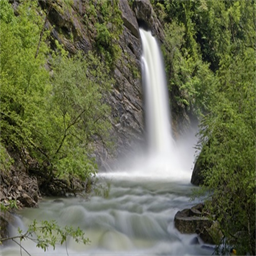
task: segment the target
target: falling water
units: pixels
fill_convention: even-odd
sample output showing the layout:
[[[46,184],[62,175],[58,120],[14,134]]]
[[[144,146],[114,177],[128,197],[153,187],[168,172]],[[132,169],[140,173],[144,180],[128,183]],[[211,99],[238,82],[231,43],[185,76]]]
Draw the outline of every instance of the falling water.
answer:
[[[164,65],[161,51],[156,38],[148,31],[140,28],[140,34],[142,43],[143,53],[141,59],[142,79],[144,92],[145,106],[145,113],[146,141],[147,146],[144,150],[143,154],[138,154],[137,152],[133,155],[119,161],[120,165],[116,170],[101,174],[104,176],[110,176],[114,178],[120,177],[131,178],[137,178],[159,180],[159,179],[180,180],[184,182],[189,182],[191,175],[191,168],[193,163],[194,151],[192,144],[187,142],[192,138],[187,138],[186,143],[176,142],[172,137],[172,132],[169,107],[167,84]]]
[[[142,63],[142,74],[144,87],[145,91],[146,121],[146,126],[148,134],[148,145],[150,154],[158,155],[167,154],[171,154],[172,144],[170,119],[168,99],[168,94],[165,73],[164,66],[160,50],[156,39],[152,36],[151,32],[140,29],[140,33],[142,41],[143,48]]]
[[[140,28],[140,33],[142,42],[143,52],[141,59],[142,71],[142,76],[144,92],[145,106],[147,148],[145,157],[138,161],[140,175],[144,176],[148,176],[154,179],[165,179],[189,181],[191,172],[191,166],[193,162],[194,151],[191,144],[187,143],[175,142],[172,136],[172,130],[170,117],[168,92],[164,64],[160,48],[156,38],[150,32]],[[188,150],[188,146],[190,146],[192,150]],[[144,170],[140,167],[144,166]]]
[[[171,134],[170,115],[168,109],[168,95],[161,53],[156,40],[149,32],[140,29],[143,48],[142,64],[143,74],[143,82],[145,90],[146,121],[149,151],[145,157],[129,158],[125,163],[127,168],[99,175],[99,182],[110,181],[111,186],[107,198],[93,194],[88,201],[81,197],[61,198],[57,200],[48,198],[40,202],[39,208],[31,209],[24,209],[18,213],[22,219],[19,227],[26,230],[26,226],[34,219],[38,221],[45,220],[56,220],[60,226],[69,225],[81,228],[92,242],[88,245],[76,244],[73,239],[68,239],[66,246],[57,246],[55,250],[49,249],[45,253],[38,249],[35,243],[28,240],[24,242],[23,247],[33,256],[49,255],[53,256],[64,255],[84,256],[95,255],[114,255],[127,256],[134,255],[141,256],[148,255],[152,256],[161,255],[211,255],[212,251],[201,247],[201,244],[192,244],[197,235],[189,235],[181,234],[174,228],[174,216],[177,211],[190,207],[194,204],[190,199],[192,185],[188,183],[191,175],[190,165],[194,160],[188,157],[192,151],[182,150],[181,143],[174,143]],[[0,249],[0,255],[7,256],[21,256],[20,247],[13,243]],[[13,235],[17,234],[17,225],[11,229]],[[187,170],[185,179],[182,170]],[[188,145],[188,137],[183,145]],[[131,168],[128,163],[136,163]],[[187,166],[181,165],[186,162]]]

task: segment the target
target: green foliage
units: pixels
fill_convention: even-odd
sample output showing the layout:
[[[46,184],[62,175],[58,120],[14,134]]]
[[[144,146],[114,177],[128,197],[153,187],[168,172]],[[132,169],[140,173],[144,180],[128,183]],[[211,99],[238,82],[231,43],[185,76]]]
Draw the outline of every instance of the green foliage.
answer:
[[[255,98],[255,52],[256,48],[255,43],[256,30],[255,23],[255,1],[237,0],[231,1],[195,0],[181,1],[170,0],[164,1],[153,0],[154,5],[165,25],[165,38],[163,49],[169,77],[169,89],[171,93],[177,93],[177,103],[198,116],[200,121],[200,137],[199,148],[203,150],[199,158],[205,160],[206,166],[204,172],[206,186],[203,190],[208,189],[212,197],[206,201],[207,210],[219,221],[221,230],[225,237],[227,243],[234,245],[240,255],[250,254],[255,256],[255,157],[256,153],[255,144],[256,139]]]
[[[177,100],[180,105],[196,114],[197,116],[207,111],[207,103],[212,92],[212,88],[218,83],[215,76],[220,67],[220,61],[223,60],[223,56],[230,58],[242,47],[249,47],[255,50],[255,28],[254,15],[255,1],[207,1],[203,0],[197,1],[177,1],[173,0],[163,1],[154,0],[153,3],[157,13],[163,22],[166,35],[163,48],[168,75],[170,79],[170,83],[169,88],[172,93],[178,86],[180,93]]]
[[[99,21],[95,25],[97,33],[96,38],[96,46],[101,55],[111,68],[114,64],[121,55],[121,50],[118,44],[119,37],[123,30],[123,23],[120,10],[118,6],[118,0],[109,1],[107,0],[103,0],[99,2],[98,1],[96,6],[98,11]]]
[[[254,254],[254,234],[256,229],[255,224],[255,157],[256,153],[255,144],[256,139],[255,100],[255,64],[254,51],[249,48],[244,51],[240,52],[232,59],[223,61],[218,72],[220,83],[215,92],[215,96],[212,100],[210,109],[212,111],[202,120],[201,127],[201,146],[205,148],[203,155],[212,167],[207,171],[204,172],[206,186],[214,191],[212,198],[208,203],[209,209],[213,212],[220,223],[224,234],[236,247],[239,251],[241,255],[247,253]]]
[[[27,146],[31,146],[32,134],[30,129],[38,128],[33,121],[35,113],[44,116],[43,108],[41,108],[44,98],[48,92],[48,73],[43,66],[45,63],[45,56],[47,49],[45,44],[42,44],[36,59],[35,56],[39,39],[40,30],[43,21],[43,17],[38,16],[36,12],[36,6],[34,3],[30,6],[27,1],[22,6],[21,4],[19,10],[20,15],[16,17],[14,15],[6,22],[1,19],[1,29],[0,33],[1,47],[1,65],[0,69],[1,81],[1,138],[4,143],[11,144],[16,147]],[[2,1],[1,4],[5,3],[5,8],[11,9],[8,3]]]
[[[36,1],[25,1],[19,5],[19,15],[15,17],[10,4],[6,1],[1,1],[1,9],[0,13],[1,21],[0,39],[1,47],[0,57],[1,61],[0,71],[1,81],[1,93],[0,97],[1,109],[0,115],[1,141],[1,167],[9,169],[11,161],[4,149],[5,144],[16,150],[26,149],[30,156],[37,160],[44,172],[43,176],[50,178],[59,177],[69,180],[70,176],[84,180],[95,173],[96,166],[91,155],[93,150],[92,141],[97,139],[107,143],[110,124],[107,117],[110,110],[103,96],[111,89],[112,79],[108,76],[109,68],[91,53],[84,56],[80,53],[70,58],[67,52],[57,43],[57,52],[51,52],[46,42],[47,31],[42,34],[45,15],[38,15],[39,11]],[[50,54],[50,60],[47,59]]]
[[[15,200],[10,200],[6,203],[2,202],[0,202],[0,212],[4,212],[8,211],[19,208],[17,206],[17,201]]]
[[[131,8],[133,7],[133,4],[135,0],[128,0],[128,3]]]
[[[166,63],[169,79],[170,77],[169,85],[169,89],[171,92],[173,88],[178,87],[180,91],[180,95],[176,100],[178,104],[182,105],[194,113],[198,116],[207,110],[207,103],[211,94],[213,85],[216,81],[213,72],[209,69],[209,65],[203,62],[199,55],[195,56],[191,56],[185,45],[185,26],[179,25],[175,20],[171,23],[167,23],[165,29],[165,39],[163,47],[163,51]]]
[[[20,228],[18,231],[18,235],[13,237],[3,238],[0,239],[0,242],[11,240],[20,246],[22,252],[23,249],[29,256],[30,254],[22,245],[23,240],[30,240],[36,243],[36,247],[43,249],[45,252],[51,246],[54,250],[57,244],[63,245],[67,240],[70,236],[72,238],[78,243],[88,244],[91,241],[87,238],[86,238],[84,233],[79,227],[76,229],[67,225],[63,228],[58,225],[55,221],[43,221],[39,224],[35,219],[32,224],[30,224],[26,232],[23,232]]]
[[[0,142],[0,169],[2,173],[8,173],[14,161],[8,153],[4,145]]]
[[[101,24],[97,23],[96,25],[97,35],[96,40],[97,44],[97,48],[98,46],[102,52],[104,48],[110,47],[112,37],[110,32],[106,26],[106,24]]]
[[[4,1],[0,1],[0,20],[6,23],[10,23],[12,20],[14,16],[13,13],[13,9],[9,7],[11,6],[9,5],[7,0],[2,0]]]
[[[53,87],[53,94],[49,100],[49,111],[55,113],[55,117],[51,119],[53,131],[48,130],[47,136],[55,137],[58,134],[55,140],[47,140],[50,141],[55,141],[56,145],[45,145],[50,148],[48,151],[52,150],[52,162],[61,176],[70,174],[83,179],[87,178],[87,174],[94,173],[95,165],[89,158],[90,150],[90,143],[94,140],[96,135],[100,138],[106,138],[110,127],[107,117],[110,109],[104,102],[103,94],[110,90],[112,81],[108,76],[106,67],[96,58],[90,53],[84,58],[81,53],[73,57],[67,57],[67,55],[58,56],[52,62],[52,67],[54,72],[51,80]]]

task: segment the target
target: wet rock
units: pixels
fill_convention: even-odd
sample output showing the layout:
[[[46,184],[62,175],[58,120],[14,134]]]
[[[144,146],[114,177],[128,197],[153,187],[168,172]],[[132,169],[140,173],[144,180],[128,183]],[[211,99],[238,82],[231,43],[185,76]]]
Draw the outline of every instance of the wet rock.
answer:
[[[135,16],[129,5],[129,4],[127,0],[123,0],[119,2],[120,8],[122,12],[122,17],[125,27],[127,27],[134,36],[138,38],[140,37],[139,33],[139,29],[137,21]]]
[[[25,193],[21,193],[23,194],[18,198],[21,203],[26,207],[34,207],[38,204],[27,194]]]
[[[7,238],[9,235],[8,228],[9,222],[10,224],[14,223],[14,219],[12,215],[13,214],[11,214],[7,211],[0,211],[0,238]]]
[[[219,223],[216,221],[208,228],[204,227],[204,229],[200,232],[199,236],[202,240],[203,241],[208,244],[220,244],[220,243],[222,239],[223,235],[220,229]]]
[[[198,236],[196,236],[193,238],[192,239],[190,242],[191,245],[195,245],[200,244],[200,242]]]
[[[8,231],[8,221],[6,221],[0,214],[0,238],[7,238],[9,234]]]
[[[204,180],[203,171],[206,171],[213,166],[212,165],[208,160],[206,160],[203,156],[205,149],[205,147],[203,147],[200,154],[199,155],[196,161],[192,174],[191,178],[191,182],[192,184],[197,186],[202,185],[204,184]],[[209,146],[210,142],[210,140],[206,145],[206,147]]]
[[[219,244],[223,236],[221,232],[219,227],[219,223],[215,221],[213,221],[209,218],[208,214],[203,211],[204,207],[204,204],[198,204],[189,209],[185,209],[176,213],[174,220],[175,226],[181,233],[188,234],[196,233],[198,236],[191,242],[196,243],[198,243],[200,238],[204,243],[211,244]]]
[[[135,0],[133,4],[133,9],[137,18],[138,21],[141,27],[143,27],[152,31],[152,34],[157,36],[157,38],[161,41],[163,41],[164,37],[163,30],[162,26],[156,15],[150,2],[150,0]]]
[[[202,216],[195,215],[191,210],[192,209],[185,209],[176,213],[174,221],[175,222],[175,226],[181,233],[190,234],[198,232],[198,230],[203,230],[206,226],[207,228],[210,227],[212,225],[212,221],[209,218]]]

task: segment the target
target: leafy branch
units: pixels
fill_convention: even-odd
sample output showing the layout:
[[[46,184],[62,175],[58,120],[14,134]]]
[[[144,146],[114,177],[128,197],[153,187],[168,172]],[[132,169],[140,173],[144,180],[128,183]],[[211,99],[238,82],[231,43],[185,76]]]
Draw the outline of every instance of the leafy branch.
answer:
[[[89,238],[85,238],[85,234],[78,226],[77,230],[70,226],[66,226],[62,228],[54,221],[43,221],[39,224],[35,219],[32,224],[28,228],[26,232],[24,232],[20,229],[18,229],[18,235],[10,237],[4,238],[0,238],[0,244],[1,244],[7,241],[12,241],[20,246],[21,254],[22,256],[22,251],[26,252],[30,256],[32,255],[26,250],[22,244],[23,241],[27,239],[33,241],[37,247],[43,249],[45,252],[51,246],[54,250],[57,244],[63,245],[69,237],[73,238],[77,243],[81,243],[86,244],[90,242]]]
[[[71,122],[65,130],[65,131],[60,144],[58,148],[55,153],[55,155],[57,155],[62,147],[63,144],[68,134],[69,133],[67,133],[69,129],[77,123],[78,123],[81,116],[85,113],[86,109],[83,109],[81,113],[72,121],[74,122]]]

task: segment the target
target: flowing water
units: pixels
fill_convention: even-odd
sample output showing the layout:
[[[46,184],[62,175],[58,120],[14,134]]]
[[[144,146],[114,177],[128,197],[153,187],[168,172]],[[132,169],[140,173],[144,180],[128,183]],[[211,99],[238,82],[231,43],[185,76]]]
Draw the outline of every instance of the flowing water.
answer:
[[[188,183],[166,180],[139,179],[132,177],[121,178],[106,179],[111,183],[109,194],[107,198],[100,196],[93,196],[87,200],[83,198],[79,197],[52,199],[45,199],[40,203],[39,208],[21,210],[20,215],[23,222],[18,224],[25,230],[25,226],[29,224],[33,219],[42,220],[48,220],[55,219],[61,226],[70,225],[82,228],[91,242],[87,245],[78,244],[70,238],[67,243],[68,254],[73,256],[102,255],[130,256],[177,255],[211,255],[211,251],[203,248],[198,244],[195,245],[191,243],[195,235],[181,235],[174,227],[174,216],[177,211],[190,206],[196,203],[190,201],[190,194],[192,186]],[[57,247],[55,251],[49,250],[45,253],[40,250],[32,242],[26,241],[22,244],[29,252],[32,256],[51,255],[67,255],[65,246]],[[5,248],[2,255],[5,256],[11,256],[20,255],[19,247],[11,243],[10,247]],[[23,251],[23,255],[27,255]]]
[[[168,94],[165,75],[165,71],[163,63],[160,49],[156,40],[151,34],[151,32],[140,29],[141,38],[143,47],[142,64],[142,73],[144,89],[145,99],[145,106],[146,126],[148,138],[147,137],[149,153],[152,155],[150,157],[157,155],[161,155],[172,152],[173,142],[171,135],[171,126],[168,99]]]
[[[77,244],[73,239],[68,239],[66,246],[57,246],[55,250],[49,249],[46,253],[39,249],[30,241],[24,241],[23,246],[32,256],[47,255],[70,255],[74,256],[91,255],[113,255],[122,256],[127,255],[131,256],[146,255],[211,255],[212,251],[192,242],[196,235],[182,235],[174,228],[174,217],[177,211],[198,203],[190,200],[192,186],[190,183],[191,169],[193,162],[194,152],[193,147],[195,143],[194,136],[182,136],[183,141],[174,142],[171,135],[170,116],[168,109],[168,101],[164,69],[161,58],[161,54],[157,42],[150,32],[140,30],[143,47],[142,65],[145,94],[146,120],[148,146],[143,155],[136,155],[122,160],[123,164],[118,170],[98,174],[99,184],[110,184],[109,189],[105,192],[106,197],[93,195],[88,199],[81,197],[71,197],[54,199],[46,198],[40,202],[38,209],[23,209],[16,218],[18,222],[11,229],[14,236],[18,226],[25,231],[27,226],[34,219],[39,220],[56,220],[60,226],[71,225],[83,229],[91,242],[87,245]],[[2,248],[1,255],[6,256],[20,255],[20,247],[11,242],[8,246]],[[27,255],[24,251],[22,255]]]

